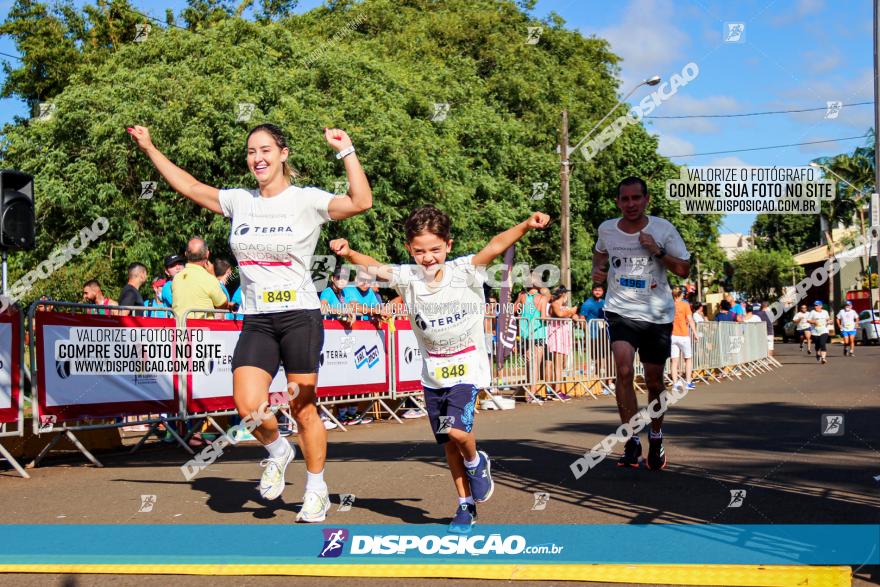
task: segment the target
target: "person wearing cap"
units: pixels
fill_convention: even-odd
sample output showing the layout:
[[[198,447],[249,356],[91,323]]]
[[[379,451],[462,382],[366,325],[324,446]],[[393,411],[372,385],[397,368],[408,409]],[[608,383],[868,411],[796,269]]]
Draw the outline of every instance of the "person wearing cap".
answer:
[[[854,356],[854,352],[856,331],[856,325],[858,321],[858,313],[853,310],[851,301],[847,300],[843,309],[838,314],[836,318],[838,327],[840,330],[844,340],[844,356]]]
[[[157,278],[152,281],[151,286],[154,293],[154,297],[145,301],[144,306],[150,308],[165,308],[165,307],[161,300],[162,290],[167,281],[163,278]],[[166,311],[156,310],[149,310],[144,313],[148,317],[154,317],[163,318],[170,317],[170,313]]]
[[[809,356],[812,352],[811,348],[812,342],[812,337],[811,326],[808,321],[810,312],[806,303],[802,303],[792,318],[792,322],[796,325],[796,329],[800,339],[800,349],[803,350],[806,343],[806,351]]]
[[[182,255],[177,254],[167,255],[164,261],[165,272],[168,277],[161,293],[161,300],[164,306],[169,307],[173,307],[173,298],[172,283],[175,275],[184,269],[186,262],[186,258]]]
[[[817,362],[823,364],[827,363],[827,343],[829,336],[829,331],[833,330],[829,313],[823,309],[823,302],[817,299],[814,303],[814,309],[809,313],[808,321],[812,326],[812,334],[815,341],[816,355]]]

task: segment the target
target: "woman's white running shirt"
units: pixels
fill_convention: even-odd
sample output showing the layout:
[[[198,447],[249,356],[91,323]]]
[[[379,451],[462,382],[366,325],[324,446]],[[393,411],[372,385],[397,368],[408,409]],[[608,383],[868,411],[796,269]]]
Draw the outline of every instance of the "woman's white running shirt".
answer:
[[[309,270],[322,225],[330,219],[328,208],[334,195],[318,188],[291,186],[276,196],[267,198],[260,195],[259,190],[231,189],[219,190],[220,205],[224,216],[231,217],[230,247],[237,260],[241,277],[242,302],[239,312],[243,314],[259,314],[301,309],[318,309],[321,305]]]
[[[426,276],[420,265],[405,265],[393,266],[390,284],[403,299],[423,358],[421,381],[425,387],[436,389],[448,388],[458,384],[471,384],[478,388],[487,387],[490,383],[491,374],[484,333],[485,300],[483,290],[486,279],[485,269],[473,266],[471,255],[445,262],[441,284],[429,285],[433,278]]]

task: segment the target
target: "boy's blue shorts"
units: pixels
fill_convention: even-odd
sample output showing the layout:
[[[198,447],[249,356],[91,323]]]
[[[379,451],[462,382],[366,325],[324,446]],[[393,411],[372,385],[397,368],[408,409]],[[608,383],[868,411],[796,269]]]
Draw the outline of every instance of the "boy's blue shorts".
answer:
[[[429,421],[438,444],[445,444],[449,439],[447,429],[452,428],[471,433],[474,418],[475,402],[479,391],[473,384],[460,384],[447,388],[436,389],[430,388],[424,388],[424,393]]]

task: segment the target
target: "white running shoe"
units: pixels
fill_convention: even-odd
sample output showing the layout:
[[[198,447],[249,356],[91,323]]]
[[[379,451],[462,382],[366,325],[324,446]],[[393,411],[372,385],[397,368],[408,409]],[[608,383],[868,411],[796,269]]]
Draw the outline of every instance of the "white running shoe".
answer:
[[[425,412],[419,409],[410,409],[402,414],[402,418],[407,419],[415,419],[423,417],[427,415]]]
[[[261,478],[259,488],[261,496],[265,499],[271,500],[280,497],[285,487],[285,472],[288,465],[295,457],[295,449],[290,443],[286,443],[289,449],[284,456],[276,458],[267,458],[260,462],[260,466],[265,468]]]
[[[326,417],[322,416],[322,420],[325,430],[332,430],[338,427],[337,424],[330,419]]]
[[[307,522],[312,523],[323,522],[330,507],[329,495],[326,489],[320,492],[315,490],[306,490],[303,499],[302,507],[296,517],[296,522]]]

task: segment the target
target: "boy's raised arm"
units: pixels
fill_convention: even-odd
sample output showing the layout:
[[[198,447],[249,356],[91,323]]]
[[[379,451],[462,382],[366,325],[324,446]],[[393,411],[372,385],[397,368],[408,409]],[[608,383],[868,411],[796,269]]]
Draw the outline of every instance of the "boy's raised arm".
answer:
[[[549,215],[539,212],[534,212],[527,220],[493,237],[489,243],[479,252],[473,256],[472,263],[475,266],[486,266],[524,236],[529,230],[536,229],[542,229],[546,227],[550,220]]]

